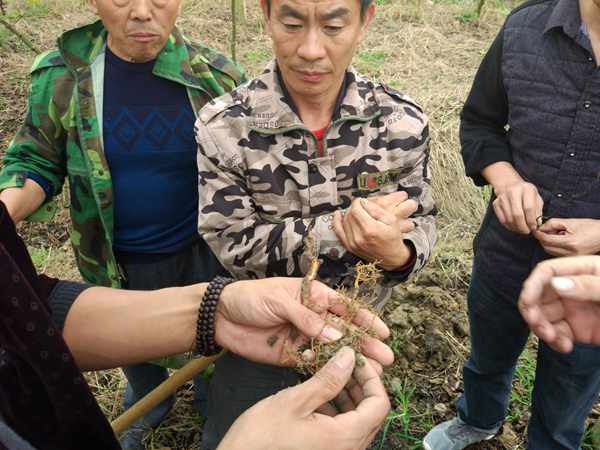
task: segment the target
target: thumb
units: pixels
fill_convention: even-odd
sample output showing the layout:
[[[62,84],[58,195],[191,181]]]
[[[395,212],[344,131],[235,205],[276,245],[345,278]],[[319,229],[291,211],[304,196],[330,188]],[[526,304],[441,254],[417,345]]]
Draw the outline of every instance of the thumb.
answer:
[[[566,228],[565,224],[558,220],[554,219],[550,219],[541,225],[537,230],[546,233],[555,233],[559,231],[567,231],[567,226]]]
[[[574,300],[585,301],[600,302],[600,276],[596,275],[577,275],[579,276],[561,277],[552,277],[551,284],[555,291],[562,297]]]
[[[355,355],[354,350],[349,347],[343,347],[328,361],[324,367],[320,370],[311,378],[305,382],[291,389],[290,394],[294,395],[302,414],[307,415],[311,414],[324,404],[334,399],[341,391],[349,381],[353,371],[355,362]]]

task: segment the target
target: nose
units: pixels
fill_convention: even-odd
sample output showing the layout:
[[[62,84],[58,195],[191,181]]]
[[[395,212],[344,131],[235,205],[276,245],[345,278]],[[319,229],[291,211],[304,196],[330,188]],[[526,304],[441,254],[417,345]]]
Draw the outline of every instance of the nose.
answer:
[[[143,21],[143,22],[151,20],[152,16],[152,0],[133,0],[132,5],[130,12],[130,20]]]
[[[306,34],[304,39],[298,48],[297,53],[299,57],[307,61],[315,61],[324,58],[326,55],[325,48],[321,41],[321,35],[319,30],[315,27],[316,28],[310,28]]]

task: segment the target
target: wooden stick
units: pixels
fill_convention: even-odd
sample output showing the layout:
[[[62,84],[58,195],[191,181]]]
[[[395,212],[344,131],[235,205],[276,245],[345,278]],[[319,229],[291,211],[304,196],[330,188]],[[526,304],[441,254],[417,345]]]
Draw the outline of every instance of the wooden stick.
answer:
[[[111,423],[112,430],[117,436],[126,430],[136,421],[145,415],[157,405],[177,391],[177,389],[190,380],[197,374],[204,370],[224,353],[225,352],[209,357],[194,358],[157,387],[136,403]]]
[[[7,21],[0,17],[0,24],[4,25],[5,27],[17,37],[31,50],[38,55],[41,51],[33,44],[32,44],[30,40],[21,33],[12,25]]]

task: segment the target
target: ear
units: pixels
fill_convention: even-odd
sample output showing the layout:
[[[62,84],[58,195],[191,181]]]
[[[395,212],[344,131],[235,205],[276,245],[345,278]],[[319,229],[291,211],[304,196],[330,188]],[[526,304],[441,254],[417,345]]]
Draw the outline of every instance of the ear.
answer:
[[[98,15],[98,9],[97,5],[96,0],[88,0],[87,2],[89,10],[93,13],[93,14]]]
[[[268,32],[270,35],[270,14],[269,7],[267,4],[267,0],[260,0],[260,6],[262,10],[265,23]],[[272,3],[271,6],[272,8]]]
[[[360,33],[358,39],[358,43],[362,40],[366,32],[368,27],[372,20],[375,14],[376,7],[374,0],[367,8],[364,13],[362,20],[361,28]]]

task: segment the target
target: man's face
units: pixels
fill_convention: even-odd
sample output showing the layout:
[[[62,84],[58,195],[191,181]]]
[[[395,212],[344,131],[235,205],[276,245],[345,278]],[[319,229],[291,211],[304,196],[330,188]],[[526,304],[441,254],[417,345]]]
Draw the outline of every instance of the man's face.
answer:
[[[100,18],[108,31],[108,44],[111,50],[118,56],[123,59],[135,62],[144,62],[154,59],[164,46],[173,28],[181,7],[181,0],[89,0],[92,9]]]
[[[266,17],[267,29],[272,39],[275,55],[286,86],[292,95],[297,98],[316,98],[333,91],[337,94],[343,75],[350,64],[357,45],[360,41],[374,13],[374,4],[370,5],[361,21],[359,0],[271,0],[270,15],[267,11],[266,2],[262,0],[261,3]]]

